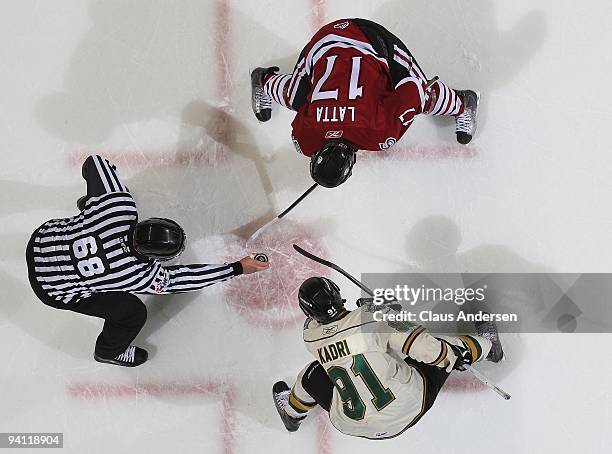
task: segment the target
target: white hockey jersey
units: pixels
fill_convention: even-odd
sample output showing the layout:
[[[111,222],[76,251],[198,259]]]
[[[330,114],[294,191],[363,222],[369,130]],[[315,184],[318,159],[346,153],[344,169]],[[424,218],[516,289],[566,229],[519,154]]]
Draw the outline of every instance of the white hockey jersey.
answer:
[[[309,319],[304,328],[304,341],[308,349],[322,365],[335,385],[329,414],[332,424],[340,431],[349,435],[378,439],[390,438],[398,435],[418,421],[425,411],[426,382],[420,372],[406,363],[403,359],[408,356],[428,364],[443,367],[453,354],[448,352],[446,344],[426,333],[424,327],[405,323],[395,323],[375,320],[374,311],[382,308],[370,305],[350,312],[338,321],[323,325]]]

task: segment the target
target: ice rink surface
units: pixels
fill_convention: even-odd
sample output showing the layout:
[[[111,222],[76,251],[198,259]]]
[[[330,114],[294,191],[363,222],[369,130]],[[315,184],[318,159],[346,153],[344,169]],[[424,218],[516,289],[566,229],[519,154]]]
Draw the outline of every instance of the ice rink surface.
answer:
[[[269,390],[276,379],[292,380],[309,357],[301,342],[301,319],[294,294],[303,278],[323,271],[291,253],[290,242],[297,242],[328,256],[351,272],[609,272],[612,268],[610,123],[612,119],[612,96],[609,88],[612,3],[605,0],[429,0],[155,1],[64,1],[6,0],[0,18],[1,267],[3,295],[0,302],[0,432],[64,432],[66,453],[417,453],[608,453],[612,443],[610,335],[509,335],[504,338],[508,359],[503,365],[480,367],[514,395],[508,403],[464,377],[454,378],[425,418],[397,439],[377,443],[336,433],[322,414],[311,418],[294,435],[284,431],[273,406]],[[290,72],[301,48],[320,25],[341,17],[364,17],[380,22],[404,40],[429,76],[438,75],[452,86],[481,90],[480,134],[468,149],[455,145],[452,122],[419,118],[394,150],[359,161],[349,182],[336,190],[317,190],[274,231],[266,233],[253,248],[269,253],[274,267],[268,273],[242,277],[199,293],[146,298],[150,319],[135,343],[149,349],[151,360],[136,370],[94,363],[91,352],[102,321],[51,309],[38,302],[28,286],[23,249],[31,232],[45,220],[75,214],[75,201],[85,190],[79,167],[86,155],[98,152],[115,162],[137,201],[142,219],[154,215],[173,218],[185,227],[190,241],[181,263],[233,260],[246,255],[245,236],[286,206],[311,184],[307,160],[295,153],[289,137],[292,114],[277,109],[271,122],[259,125],[250,111],[249,68],[275,64]],[[331,273],[351,301],[359,294],[349,282]]]

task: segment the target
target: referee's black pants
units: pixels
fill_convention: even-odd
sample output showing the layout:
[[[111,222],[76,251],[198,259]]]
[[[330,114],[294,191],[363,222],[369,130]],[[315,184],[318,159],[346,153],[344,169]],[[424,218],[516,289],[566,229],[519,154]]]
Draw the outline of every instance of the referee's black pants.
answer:
[[[104,319],[105,321],[102,331],[96,340],[95,354],[103,358],[109,359],[114,358],[124,352],[140,331],[146,322],[147,314],[146,307],[137,296],[127,292],[100,292],[81,300],[76,307],[68,309],[79,313]]]

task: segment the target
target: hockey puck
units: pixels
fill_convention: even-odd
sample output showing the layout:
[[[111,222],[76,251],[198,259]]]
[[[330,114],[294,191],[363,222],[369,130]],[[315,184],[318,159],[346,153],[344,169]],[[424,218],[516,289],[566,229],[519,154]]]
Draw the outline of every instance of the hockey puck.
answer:
[[[267,255],[263,253],[254,253],[256,254],[252,254],[252,258],[261,262],[267,263],[269,260]]]

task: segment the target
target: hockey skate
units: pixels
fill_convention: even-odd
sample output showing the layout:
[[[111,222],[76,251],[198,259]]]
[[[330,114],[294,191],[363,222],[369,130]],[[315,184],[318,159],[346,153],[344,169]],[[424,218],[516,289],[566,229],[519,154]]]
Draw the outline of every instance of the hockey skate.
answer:
[[[252,103],[252,109],[257,119],[261,122],[265,122],[271,119],[272,102],[272,98],[265,93],[263,87],[266,76],[279,71],[279,67],[273,67],[265,68],[259,67],[254,69],[251,73]]]
[[[285,381],[279,381],[274,384],[272,392],[275,406],[283,423],[288,431],[293,432],[297,431],[302,421],[305,417],[299,418],[294,418],[288,415],[285,410],[286,405],[288,405],[289,398],[291,391]]]
[[[475,134],[477,123],[477,112],[480,98],[480,94],[471,90],[464,90],[462,91],[456,90],[457,95],[461,97],[464,103],[464,111],[462,114],[455,116],[457,141],[461,144],[466,145],[470,143],[474,134]]]
[[[103,358],[94,353],[94,359],[99,362],[117,365],[127,367],[135,367],[142,364],[147,361],[148,357],[148,352],[144,349],[134,346],[129,346],[123,353],[114,358],[110,359]]]
[[[482,321],[480,322],[476,322],[476,330],[479,336],[486,338],[493,344],[485,360],[497,363],[504,359],[504,353],[495,322],[491,321]]]

